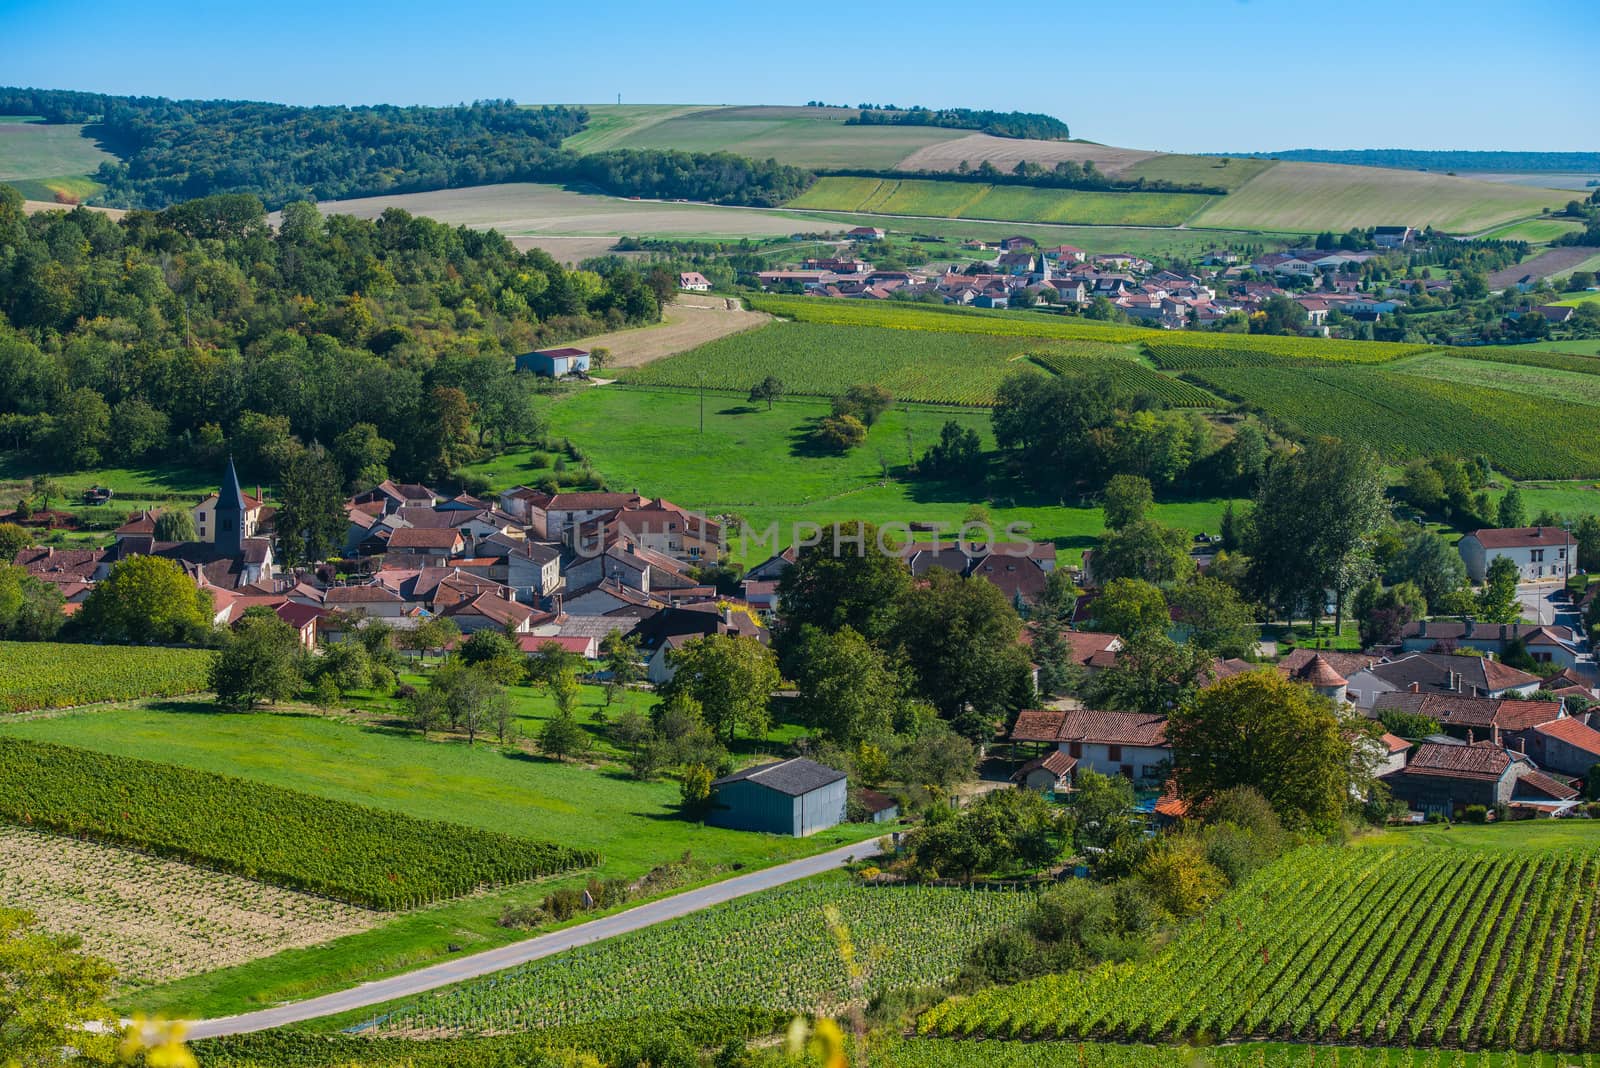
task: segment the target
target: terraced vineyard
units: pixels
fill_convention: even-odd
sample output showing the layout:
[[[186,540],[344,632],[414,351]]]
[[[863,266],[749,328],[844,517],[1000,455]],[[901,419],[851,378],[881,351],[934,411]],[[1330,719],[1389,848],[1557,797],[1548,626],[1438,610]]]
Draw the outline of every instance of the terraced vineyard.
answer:
[[[1330,435],[1366,442],[1393,459],[1428,454],[1485,455],[1498,468],[1516,478],[1584,478],[1600,474],[1600,438],[1593,433],[1593,406],[1481,386],[1472,386],[1371,367],[1308,363],[1296,365],[1227,366],[1191,369],[1185,376],[1256,411],[1294,437]]]
[[[78,645],[58,643],[26,643],[0,642],[0,712],[14,712],[147,697],[170,696],[205,690],[211,653],[201,650]]]
[[[1148,394],[1156,397],[1171,407],[1216,407],[1224,403],[1202,388],[1157,372],[1134,360],[1123,358],[1078,355],[1072,353],[1048,352],[1033,354],[1034,361],[1058,374],[1106,373],[1120,386],[1135,394]]]
[[[597,856],[589,851],[317,797],[246,780],[47,743],[0,737],[0,820],[138,847],[155,853],[372,908],[391,909],[415,906],[484,886],[516,882],[594,864]]]
[[[408,1035],[496,1033],[689,1010],[748,1008],[789,1012],[832,1012],[882,991],[937,984],[954,977],[969,949],[984,937],[1022,915],[1031,903],[1031,894],[909,887],[860,887],[838,879],[815,880],[729,903],[665,924],[574,950],[427,996],[383,1015],[378,1031]],[[846,939],[862,976],[852,981],[840,940]]]
[[[922,1034],[1150,1041],[1265,1037],[1403,1045],[1568,1050],[1594,1049],[1600,965],[1593,943],[1600,920],[1593,887],[1600,876],[1600,856],[1589,850],[1305,847],[1269,866],[1187,928],[1172,945],[1150,961],[1045,978],[946,1002],[923,1015]]]

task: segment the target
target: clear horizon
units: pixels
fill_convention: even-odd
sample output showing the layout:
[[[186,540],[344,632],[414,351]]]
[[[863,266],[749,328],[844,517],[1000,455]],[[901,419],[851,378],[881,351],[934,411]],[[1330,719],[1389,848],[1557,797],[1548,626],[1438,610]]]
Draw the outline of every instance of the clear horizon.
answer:
[[[129,95],[263,100],[293,104],[445,104],[506,96],[522,103],[585,103],[718,104],[882,103],[1044,112],[1066,120],[1076,138],[1141,149],[1194,152],[1252,152],[1399,147],[1424,150],[1595,151],[1595,123],[1572,119],[1564,97],[1577,106],[1600,38],[1600,21],[1580,0],[1534,0],[1515,9],[1487,0],[1349,1],[1327,23],[1282,0],[1154,0],[1135,9],[1075,9],[1070,18],[1035,13],[1026,24],[973,19],[971,6],[936,1],[909,18],[889,10],[855,10],[837,27],[714,0],[681,17],[633,0],[608,5],[602,18],[548,4],[514,6],[470,0],[453,5],[448,19],[417,0],[332,7],[295,0],[225,9],[151,0],[130,20],[125,6],[94,0],[71,5],[12,0],[0,6],[5,84]],[[1542,50],[1508,47],[1510,40],[1537,41]]]

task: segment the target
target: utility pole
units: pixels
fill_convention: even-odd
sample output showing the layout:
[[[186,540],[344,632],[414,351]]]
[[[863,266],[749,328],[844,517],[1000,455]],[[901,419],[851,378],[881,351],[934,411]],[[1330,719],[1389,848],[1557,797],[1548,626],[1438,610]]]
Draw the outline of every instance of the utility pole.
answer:
[[[705,376],[703,371],[698,375],[699,389],[699,432],[702,436],[704,432],[704,412],[705,390]]]

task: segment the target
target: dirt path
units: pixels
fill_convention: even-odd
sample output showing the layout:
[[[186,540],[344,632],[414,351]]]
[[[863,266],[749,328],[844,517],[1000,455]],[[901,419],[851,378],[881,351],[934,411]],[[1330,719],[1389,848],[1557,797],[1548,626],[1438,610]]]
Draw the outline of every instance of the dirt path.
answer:
[[[772,317],[764,313],[747,310],[739,301],[698,294],[686,294],[678,297],[665,313],[664,322],[656,325],[614,332],[572,342],[575,346],[591,350],[601,347],[610,349],[610,356],[601,373],[637,366],[696,347],[707,342],[766,324]]]

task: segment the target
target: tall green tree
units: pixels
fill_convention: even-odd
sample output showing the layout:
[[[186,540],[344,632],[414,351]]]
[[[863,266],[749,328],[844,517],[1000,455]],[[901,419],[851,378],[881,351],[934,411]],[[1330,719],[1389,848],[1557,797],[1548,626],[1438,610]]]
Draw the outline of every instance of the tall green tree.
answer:
[[[106,578],[94,586],[74,619],[74,627],[92,640],[120,644],[181,644],[202,642],[212,630],[213,608],[210,596],[200,589],[176,562],[161,557],[136,555],[112,566]]]
[[[1497,509],[1497,523],[1500,528],[1518,528],[1527,525],[1527,513],[1520,488],[1513,481],[1499,501]]]
[[[1516,565],[1509,557],[1496,556],[1487,567],[1485,583],[1477,595],[1477,606],[1479,614],[1485,621],[1493,623],[1514,623],[1521,617],[1521,604],[1517,591],[1519,571]]]
[[[894,716],[902,697],[902,682],[881,653],[848,625],[831,635],[811,627],[802,634],[796,657],[797,668],[794,678],[799,694],[796,710],[802,722],[844,748],[853,748],[861,743],[880,740],[892,732]]]
[[[1352,751],[1331,701],[1273,671],[1251,671],[1217,682],[1174,710],[1166,727],[1180,792],[1194,803],[1202,803],[1233,787],[1248,786],[1260,791],[1287,826],[1328,830],[1336,827],[1350,798]]]
[[[57,586],[34,579],[24,568],[0,561],[0,640],[21,641],[39,641],[52,639],[64,622],[62,611],[63,600]]]
[[[1101,495],[1106,525],[1110,530],[1120,530],[1143,519],[1154,499],[1150,480],[1140,475],[1121,474],[1111,477]]]
[[[1108,530],[1102,537],[1093,559],[1094,578],[1102,582],[1118,578],[1133,578],[1159,584],[1178,582],[1193,573],[1195,564],[1190,554],[1191,540],[1188,531],[1165,526],[1153,520],[1140,519],[1121,528]]]
[[[900,556],[880,551],[878,529],[870,523],[852,522],[833,524],[824,529],[817,544],[800,548],[794,564],[784,572],[778,588],[783,611],[775,636],[786,663],[802,629],[808,625],[829,633],[848,626],[871,641],[879,642],[888,631],[894,606],[912,583],[911,573]]]
[[[220,706],[237,711],[247,711],[264,702],[276,702],[293,698],[304,684],[304,652],[295,629],[277,617],[271,609],[258,607],[247,610],[213,659],[207,684],[216,694]]]
[[[772,409],[774,401],[782,396],[785,391],[785,386],[782,380],[773,375],[769,374],[751,388],[748,397],[749,403],[765,402],[768,410]]]
[[[48,1068],[55,1065],[100,1066],[117,1065],[118,1019],[107,1006],[115,971],[109,963],[83,953],[78,937],[45,932],[31,912],[0,906],[0,1054],[8,1068]]]
[[[274,521],[279,552],[286,563],[311,565],[332,558],[343,544],[348,522],[344,509],[343,475],[337,463],[320,447],[314,446],[297,454],[284,470],[279,487],[279,507]]]
[[[1211,675],[1212,653],[1197,644],[1179,644],[1160,632],[1144,632],[1127,640],[1112,665],[1095,672],[1086,684],[1084,696],[1089,707],[1161,715],[1165,715],[1193,695]]]
[[[1169,596],[1172,607],[1176,610],[1178,622],[1189,629],[1189,641],[1224,657],[1247,657],[1254,651],[1258,635],[1254,607],[1240,597],[1236,590],[1224,582],[1206,575],[1197,575],[1188,582],[1174,588]]]
[[[163,511],[157,518],[154,528],[154,539],[159,542],[194,542],[198,536],[191,512],[187,508],[177,507]]]
[[[705,722],[712,732],[730,744],[741,730],[753,736],[765,733],[769,725],[769,701],[781,680],[773,652],[754,638],[713,634],[691,640],[670,656],[675,674],[661,691],[668,702],[680,694],[698,701]]]
[[[1160,588],[1140,578],[1116,578],[1107,583],[1091,603],[1094,629],[1119,635],[1126,639],[1150,632],[1165,633],[1171,622],[1166,598]]]
[[[966,578],[940,568],[933,568],[922,582],[905,591],[897,605],[888,644],[909,667],[915,693],[935,707],[960,733],[975,740],[986,741],[1002,721],[1033,699],[1029,658],[1018,640],[1022,621],[999,588],[979,577]]]

